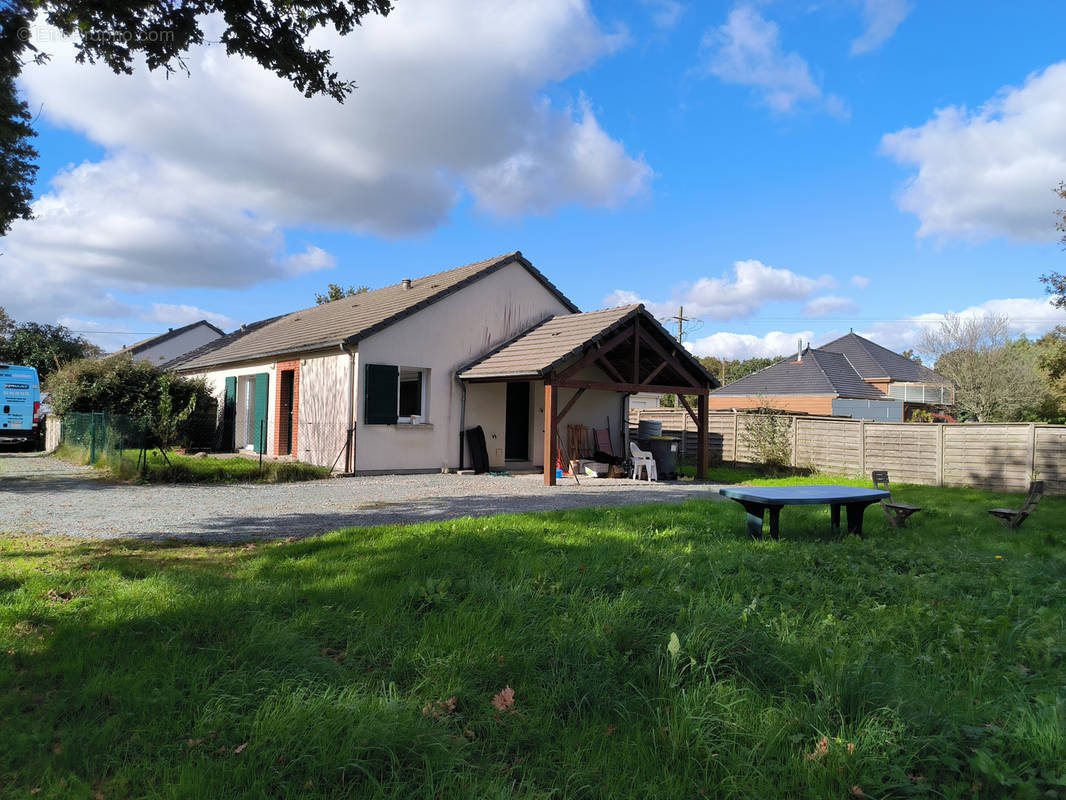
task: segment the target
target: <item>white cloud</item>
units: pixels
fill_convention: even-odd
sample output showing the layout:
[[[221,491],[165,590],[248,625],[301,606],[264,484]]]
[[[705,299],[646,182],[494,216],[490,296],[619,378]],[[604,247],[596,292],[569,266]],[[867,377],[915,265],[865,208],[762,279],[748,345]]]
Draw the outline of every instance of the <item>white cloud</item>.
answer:
[[[136,332],[126,321],[87,319],[70,315],[59,316],[57,322],[102,348],[107,352],[112,352],[149,337],[163,333],[166,329],[178,327],[204,319],[225,331],[236,329],[237,323],[232,318],[190,305],[180,304],[152,303],[147,309],[128,309],[128,313],[138,322]]]
[[[641,0],[642,4],[650,9],[653,24],[659,29],[668,30],[673,29],[678,23],[685,9],[684,5],[676,0]]]
[[[502,160],[471,172],[466,183],[475,197],[479,208],[501,216],[517,216],[528,213],[546,213],[559,205],[560,197],[585,205],[613,207],[640,193],[650,179],[651,169],[641,160],[635,161],[627,157],[621,143],[610,138],[599,125],[586,98],[582,97],[579,102],[580,118],[562,117],[545,101],[540,104],[535,127],[525,148]]]
[[[850,113],[841,98],[832,96],[823,101],[822,90],[812,77],[807,61],[796,52],[786,52],[781,45],[779,25],[764,18],[754,6],[741,4],[732,9],[725,24],[707,31],[701,42],[700,48],[704,71],[727,83],[748,86],[759,95],[763,103],[777,113],[790,113],[805,104],[821,105],[834,116],[845,117]]]
[[[908,0],[863,0],[863,14],[865,29],[861,36],[854,40],[851,45],[851,55],[858,55],[873,51],[894,35],[895,31],[908,15],[912,9]]]
[[[756,357],[772,358],[796,352],[797,340],[802,339],[805,344],[811,340],[813,333],[808,330],[790,333],[773,331],[761,336],[724,332],[720,332],[685,343],[689,350],[698,357],[707,356],[729,359],[746,359]]]
[[[611,308],[647,302],[636,293],[628,290],[614,290],[604,298],[603,304],[604,308]]]
[[[311,44],[331,50],[338,74],[356,80],[359,87],[343,105],[327,98],[309,99],[253,62],[227,57],[221,45],[193,48],[186,57],[191,76],[170,76],[138,67],[132,76],[116,75],[102,65],[75,64],[69,40],[48,40],[49,64],[27,66],[21,82],[30,102],[51,124],[76,130],[107,150],[103,160],[69,167],[36,205],[38,220],[17,223],[3,244],[5,269],[18,261],[20,274],[51,281],[60,296],[49,308],[95,316],[108,288],[134,292],[157,286],[243,286],[332,266],[332,256],[313,245],[295,256],[285,241],[286,228],[305,226],[400,237],[441,226],[465,194],[485,213],[508,216],[547,212],[572,204],[612,207],[645,190],[653,175],[650,167],[602,129],[587,99],[565,108],[544,99],[544,89],[586,68],[624,44],[625,36],[602,30],[585,0],[548,0],[530,5],[493,0],[404,0],[386,20],[373,16],[346,38],[320,31]],[[15,300],[42,319],[41,305],[24,296]],[[63,285],[77,283],[79,291],[63,292]]]
[[[919,216],[918,236],[958,237],[979,240],[999,235],[1022,241],[1047,242],[1056,239],[1054,211],[1057,199],[1051,190],[1066,173],[1066,62],[1060,62],[1028,77],[1023,88],[1006,88],[973,113],[959,105],[937,110],[933,118],[921,126],[883,136],[880,149],[899,163],[916,167],[918,171],[906,184],[898,201],[901,209]]]
[[[978,305],[970,306],[954,312],[960,317],[981,317],[991,313],[1006,315],[1010,322],[1008,330],[1012,338],[1024,334],[1030,338],[1039,337],[1066,321],[1063,311],[1052,306],[1049,298],[1009,298],[990,300]],[[904,320],[876,322],[860,334],[894,351],[916,348],[924,328],[937,326],[949,312],[926,312]]]
[[[860,289],[864,289],[871,283],[871,279],[865,276],[855,275],[850,279],[852,285]]]
[[[812,300],[805,304],[802,312],[809,317],[822,317],[834,314],[852,313],[858,310],[857,304],[850,298],[830,295],[826,295]]]
[[[770,301],[804,301],[818,289],[835,289],[838,283],[829,275],[813,278],[801,275],[790,270],[772,267],[753,259],[734,262],[733,274],[720,277],[702,277],[691,284],[684,284],[674,289],[670,300],[656,301],[646,300],[630,290],[615,290],[603,300],[606,306],[643,302],[650,312],[662,319],[677,313],[678,306],[684,306],[686,316],[725,320],[750,317]]]
[[[171,327],[180,327],[201,320],[205,320],[226,332],[237,328],[237,322],[233,318],[186,304],[176,304],[152,303],[151,310],[141,315],[141,320],[159,322]]]

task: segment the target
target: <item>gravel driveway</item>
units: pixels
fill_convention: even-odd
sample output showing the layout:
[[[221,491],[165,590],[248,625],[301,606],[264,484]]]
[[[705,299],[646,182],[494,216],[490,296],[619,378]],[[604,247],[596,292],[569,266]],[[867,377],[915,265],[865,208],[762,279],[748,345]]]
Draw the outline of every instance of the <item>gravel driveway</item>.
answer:
[[[26,532],[92,538],[172,538],[218,541],[312,535],[347,527],[420,522],[507,513],[655,503],[675,503],[694,498],[720,499],[715,486],[690,482],[646,484],[623,480],[583,480],[579,487],[568,477],[555,487],[544,487],[540,474],[509,477],[434,474],[340,478],[303,483],[248,485],[120,485],[101,480],[96,472],[50,458],[4,454],[0,456],[0,532]]]

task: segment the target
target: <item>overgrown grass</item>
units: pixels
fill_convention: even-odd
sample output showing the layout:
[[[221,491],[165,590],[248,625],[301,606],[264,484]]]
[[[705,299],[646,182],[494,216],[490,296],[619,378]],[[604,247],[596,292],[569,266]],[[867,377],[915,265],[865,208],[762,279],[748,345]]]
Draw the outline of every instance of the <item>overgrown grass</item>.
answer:
[[[829,537],[827,508],[787,509],[781,542],[747,540],[740,506],[699,500],[682,505],[522,515],[336,533],[310,540],[235,546],[77,542],[26,536],[0,537],[0,791],[7,796],[228,798],[233,797],[585,798],[812,797],[1062,797],[1066,791],[1065,498],[1046,498],[1020,532],[1000,529],[983,509],[1020,500],[970,490],[898,487],[902,500],[926,507],[902,532],[890,529],[876,505],[868,511],[866,539]],[[514,690],[514,706],[498,709],[491,702],[506,686]]]
[[[109,469],[113,476],[121,480],[140,480],[150,483],[272,483],[317,480],[329,477],[331,469],[298,462],[278,462],[267,459],[260,465],[259,461],[237,456],[226,458],[199,458],[168,452],[169,465],[157,450],[148,450],[146,466],[138,464],[139,450],[126,450],[121,453],[107,454],[97,465]],[[62,460],[80,464],[88,463],[90,455],[87,450],[63,444],[53,454]]]

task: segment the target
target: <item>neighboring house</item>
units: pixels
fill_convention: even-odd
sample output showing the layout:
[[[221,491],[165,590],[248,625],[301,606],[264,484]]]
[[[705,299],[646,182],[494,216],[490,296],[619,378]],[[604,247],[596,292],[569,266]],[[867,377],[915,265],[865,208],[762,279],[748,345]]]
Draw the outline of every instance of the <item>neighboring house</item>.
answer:
[[[224,336],[224,332],[204,319],[179,328],[171,328],[165,333],[141,341],[115,352],[110,356],[127,356],[136,361],[147,361],[157,366],[165,367],[172,361]]]
[[[953,390],[949,380],[920,364],[853,333],[849,334],[819,348],[807,348],[792,359],[787,359],[724,386],[710,395],[710,407],[717,410],[746,409],[767,406],[796,413],[886,421],[903,421],[917,405],[944,407],[953,404]]]
[[[949,379],[913,360],[890,350],[852,332],[818,348],[824,351],[836,352],[846,356],[860,377],[890,397],[904,403],[904,418],[909,418],[913,410],[920,408],[948,408],[954,405],[954,387]]]
[[[633,395],[629,399],[629,407],[631,410],[640,409],[656,409],[660,407],[663,395],[659,394],[645,393],[641,393]]]
[[[469,465],[472,458],[459,432],[481,426],[491,467],[514,469],[543,467],[547,482],[554,482],[559,436],[555,432],[563,421],[602,429],[610,421],[614,452],[624,453],[627,395],[644,391],[680,391],[705,398],[717,382],[639,305],[584,314],[521,255],[517,252],[258,322],[200,348],[173,364],[180,373],[204,376],[221,401],[220,449],[248,449],[359,473],[439,470]]]

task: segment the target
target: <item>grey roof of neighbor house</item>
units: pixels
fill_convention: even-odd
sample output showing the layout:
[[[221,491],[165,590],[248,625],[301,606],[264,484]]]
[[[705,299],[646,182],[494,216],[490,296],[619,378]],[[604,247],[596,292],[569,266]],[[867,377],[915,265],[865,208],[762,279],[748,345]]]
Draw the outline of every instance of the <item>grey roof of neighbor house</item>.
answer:
[[[178,328],[172,328],[166,332],[140,341],[120,349],[106,357],[125,355],[135,355],[153,346],[163,343],[199,326],[203,325],[216,332],[220,337],[225,335],[223,331],[206,320],[201,320]]]
[[[653,329],[657,329],[666,343],[671,343],[681,361],[689,366],[695,377],[705,378],[710,386],[716,386],[718,382],[688,351],[678,345],[652,315],[647,312],[641,303],[603,310],[565,315],[557,315],[547,319],[458,371],[458,377],[464,380],[481,380],[544,376],[581,353],[587,346],[606,339],[610,334],[638,316]],[[683,384],[682,379],[676,376],[670,384]]]
[[[505,255],[411,280],[408,288],[403,281],[391,286],[308,308],[258,323],[256,328],[214,343],[172,363],[171,367],[186,371],[223,364],[338,346],[342,343],[352,344],[395,323],[476,281],[512,264],[521,264],[568,308],[576,312],[578,308],[517,251]]]
[[[839,353],[846,356],[859,376],[866,380],[889,379],[893,381],[946,385],[951,385],[951,381],[939,373],[852,332],[818,348],[819,350]]]
[[[844,354],[808,348],[802,352],[802,361],[784,360],[731,383],[714,392],[714,396],[728,396],[823,395],[831,395],[845,398],[886,400],[886,395],[862,379]]]
[[[176,357],[165,363],[158,365],[160,369],[166,370],[183,369],[186,362],[208,355],[240,339],[281,318],[280,315],[244,325],[236,330],[217,339],[207,343],[190,352]]]

